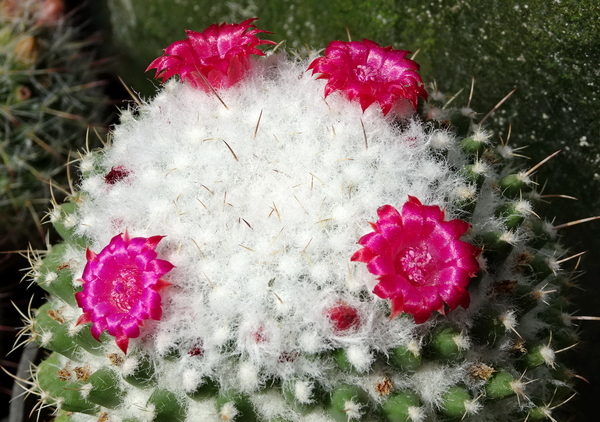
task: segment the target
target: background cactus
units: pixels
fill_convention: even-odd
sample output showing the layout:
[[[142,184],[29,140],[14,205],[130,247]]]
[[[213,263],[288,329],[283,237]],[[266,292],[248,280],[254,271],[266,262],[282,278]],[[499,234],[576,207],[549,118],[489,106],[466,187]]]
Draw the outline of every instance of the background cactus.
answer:
[[[4,250],[25,249],[29,243],[33,248],[45,245],[45,230],[41,222],[50,204],[51,194],[50,182],[54,181],[54,193],[58,201],[64,199],[63,186],[67,186],[67,165],[69,150],[84,147],[88,126],[100,126],[106,118],[107,103],[103,91],[103,82],[98,79],[98,65],[91,50],[94,39],[82,39],[81,31],[63,17],[65,6],[62,1],[27,0],[18,2],[5,0],[0,4],[1,44],[0,60],[2,79],[0,94],[2,105],[0,180],[1,199],[0,206],[0,246]],[[93,134],[90,147],[95,146],[97,137]]]
[[[84,152],[81,157],[82,189],[49,215],[64,240],[32,263],[32,277],[52,298],[28,318],[28,337],[54,352],[36,368],[31,386],[45,404],[58,406],[58,420],[236,420],[240,421],[455,420],[542,420],[554,418],[573,395],[573,375],[563,358],[578,340],[569,309],[568,292],[578,273],[577,259],[561,247],[555,226],[535,214],[540,197],[535,178],[537,167],[525,166],[510,142],[497,143],[493,134],[478,124],[471,109],[450,109],[447,98],[434,87],[429,90],[430,101],[415,118],[384,117],[376,104],[366,109],[334,93],[323,102],[324,83],[306,73],[309,62],[275,54],[259,61],[239,85],[214,95],[171,80],[154,100],[124,111],[107,148],[99,153]],[[449,219],[462,219],[472,226],[463,239],[484,251],[477,261],[482,269],[469,285],[470,304],[442,296],[452,311],[443,316],[437,313],[420,325],[405,313],[390,319],[390,303],[371,293],[378,280],[366,265],[368,252],[357,253],[381,204],[402,209],[409,195],[419,198],[433,214],[439,205]],[[155,310],[135,309],[144,323],[139,334],[135,323],[112,320],[98,326],[107,313],[93,314],[97,297],[88,290],[100,273],[122,263],[134,244],[154,251],[143,261],[171,286],[161,285],[162,315]],[[116,303],[129,300],[115,286]],[[121,281],[128,285],[136,277],[130,271]]]
[[[0,272],[3,280],[0,292],[0,355],[4,358],[11,349],[21,319],[12,303],[22,308],[26,307],[32,294],[23,284],[19,285],[28,260],[18,254],[25,255],[28,247],[45,250],[49,224],[43,224],[53,193],[56,201],[62,202],[69,188],[67,165],[70,151],[81,149],[86,143],[86,130],[90,129],[89,149],[100,144],[94,130],[101,133],[110,113],[108,100],[104,93],[105,85],[98,73],[106,67],[95,58],[94,48],[99,39],[88,32],[89,28],[78,20],[80,10],[67,5],[61,0],[2,0],[0,4],[0,197]],[[13,379],[3,372],[0,376],[2,395],[0,409],[0,419],[7,413]],[[19,359],[20,351],[13,351],[1,364],[13,372],[11,361]],[[32,302],[37,307],[43,298],[39,295]]]

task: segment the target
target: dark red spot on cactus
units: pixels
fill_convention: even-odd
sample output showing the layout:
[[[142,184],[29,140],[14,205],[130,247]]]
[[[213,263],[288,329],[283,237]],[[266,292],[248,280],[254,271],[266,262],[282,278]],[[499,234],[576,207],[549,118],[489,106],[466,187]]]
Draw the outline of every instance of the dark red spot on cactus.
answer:
[[[327,315],[331,323],[334,330],[338,333],[360,326],[360,317],[357,310],[344,302],[338,302],[337,305],[327,310]]]
[[[203,342],[200,340],[195,343],[194,344],[188,353],[189,356],[200,356],[200,357],[204,355]]]
[[[104,177],[106,183],[112,185],[122,180],[129,175],[130,172],[127,170],[122,166],[118,166],[116,167],[112,167],[108,174]]]
[[[261,326],[258,330],[253,333],[252,334],[252,339],[253,339],[255,343],[260,344],[258,343],[263,343],[267,341],[267,339],[264,333],[264,328],[262,327]]]
[[[281,353],[278,359],[280,363],[287,363],[285,362],[291,363],[295,361],[299,354],[298,352],[285,352]]]

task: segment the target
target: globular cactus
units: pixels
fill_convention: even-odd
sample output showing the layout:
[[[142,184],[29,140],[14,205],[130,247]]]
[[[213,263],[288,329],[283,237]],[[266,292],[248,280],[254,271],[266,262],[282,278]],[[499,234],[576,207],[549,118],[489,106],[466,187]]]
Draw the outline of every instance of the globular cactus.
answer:
[[[30,387],[46,405],[57,406],[57,421],[421,421],[452,420],[495,421],[552,420],[573,394],[573,375],[562,358],[578,340],[567,297],[578,267],[558,241],[556,228],[534,212],[541,195],[533,176],[538,166],[524,168],[517,153],[507,142],[497,143],[470,108],[451,109],[436,88],[427,92],[407,51],[381,47],[373,42],[332,42],[323,56],[310,62],[275,53],[260,58],[258,31],[250,20],[237,24],[213,26],[176,43],[150,65],[164,81],[175,75],[153,100],[123,111],[104,151],[81,154],[81,191],[49,213],[63,240],[32,264],[32,278],[49,293],[50,300],[27,318],[26,341],[35,341],[53,352],[35,369]]]
[[[83,40],[81,32],[64,16],[65,6],[62,0],[5,0],[0,3],[0,100],[2,106],[0,133],[0,230],[3,249],[24,249],[29,241],[35,248],[44,244],[44,230],[40,223],[51,202],[51,180],[56,187],[68,184],[66,167],[70,150],[82,148],[85,144],[87,126],[100,124],[106,117],[107,104],[103,93],[102,82],[98,80],[98,69],[91,51],[92,40]],[[55,189],[57,198],[64,198],[60,188]]]

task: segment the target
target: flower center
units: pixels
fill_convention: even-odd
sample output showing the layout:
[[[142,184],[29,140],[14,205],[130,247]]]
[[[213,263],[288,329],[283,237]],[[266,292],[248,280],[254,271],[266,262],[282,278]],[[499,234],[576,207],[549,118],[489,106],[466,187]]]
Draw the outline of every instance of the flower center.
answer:
[[[142,293],[141,278],[140,271],[134,267],[122,268],[114,282],[112,291],[111,292],[111,298],[116,307],[117,307],[124,312],[129,312],[134,303],[138,300]]]
[[[354,68],[354,73],[359,82],[363,83],[377,79],[377,71],[370,66],[366,65],[357,65],[355,70]]]
[[[434,263],[434,259],[430,253],[426,245],[419,245],[421,246],[409,247],[400,251],[395,261],[396,271],[412,283],[422,285],[426,284],[431,268]]]

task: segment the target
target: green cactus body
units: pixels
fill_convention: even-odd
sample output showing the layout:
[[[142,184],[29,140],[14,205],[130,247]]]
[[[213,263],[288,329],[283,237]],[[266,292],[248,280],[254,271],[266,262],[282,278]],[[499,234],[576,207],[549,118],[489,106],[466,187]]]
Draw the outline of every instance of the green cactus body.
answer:
[[[52,295],[32,323],[32,337],[54,352],[35,374],[42,399],[58,407],[60,420],[157,421],[371,421],[480,420],[501,421],[544,420],[547,408],[532,403],[551,403],[556,386],[571,389],[572,380],[554,343],[575,337],[575,328],[563,322],[567,271],[543,258],[564,254],[551,240],[536,248],[538,217],[511,204],[528,188],[513,181],[519,158],[479,162],[495,155],[493,142],[470,129],[463,133],[433,121],[426,123],[410,118],[396,123],[373,105],[364,111],[338,94],[322,99],[323,83],[305,73],[307,64],[275,54],[256,62],[247,80],[217,96],[171,80],[153,101],[141,105],[136,116],[124,110],[110,147],[86,157],[86,174],[77,197],[50,214],[65,242],[50,249],[34,279]],[[483,250],[477,262],[483,269],[469,283],[470,303],[445,304],[420,324],[372,292],[379,281],[359,259],[350,260],[382,204],[400,208],[410,195],[444,208],[448,220],[462,218],[471,226],[462,238]],[[132,263],[110,288],[118,307],[139,293],[132,280],[140,276],[162,297],[161,314],[145,318],[136,335],[102,334],[96,342],[95,316],[77,306],[85,306],[91,270],[100,263],[108,268],[127,254],[104,247],[118,244],[143,251],[145,265],[140,271]],[[60,401],[55,385],[59,369],[88,368],[87,379],[67,381],[77,387],[69,400]],[[474,127],[459,111],[445,109],[444,121],[466,119],[460,127]],[[474,207],[463,210],[465,191],[472,192]],[[420,251],[411,248],[402,258],[407,260]],[[410,262],[429,262],[427,253]],[[438,105],[434,98],[427,106],[429,111]]]

